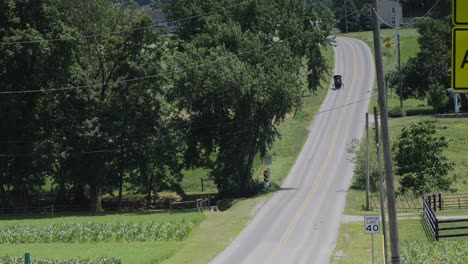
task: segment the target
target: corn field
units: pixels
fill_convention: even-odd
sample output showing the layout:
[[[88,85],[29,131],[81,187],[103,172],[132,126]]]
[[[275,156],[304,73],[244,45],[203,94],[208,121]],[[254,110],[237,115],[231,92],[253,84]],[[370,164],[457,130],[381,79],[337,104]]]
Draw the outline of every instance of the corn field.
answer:
[[[44,259],[32,258],[30,263],[37,264],[120,264],[123,262],[119,259],[113,258],[101,258],[94,260],[89,259],[85,258],[71,259],[65,259],[61,260],[57,259],[49,260],[51,259]],[[0,264],[23,264],[24,262],[24,258],[22,257],[0,257]]]
[[[404,264],[463,264],[468,263],[468,241],[454,241],[428,242],[419,242],[414,241],[410,242],[403,242],[400,248],[401,252],[401,263]]]
[[[65,243],[107,242],[132,242],[155,241],[180,241],[186,238],[192,230],[198,224],[196,221],[182,219],[159,223],[152,222],[134,223],[125,222],[119,223],[69,223],[65,224],[59,223],[44,225],[27,225],[21,224],[6,226],[0,226],[0,244],[7,244],[44,243],[54,243],[58,242]]]

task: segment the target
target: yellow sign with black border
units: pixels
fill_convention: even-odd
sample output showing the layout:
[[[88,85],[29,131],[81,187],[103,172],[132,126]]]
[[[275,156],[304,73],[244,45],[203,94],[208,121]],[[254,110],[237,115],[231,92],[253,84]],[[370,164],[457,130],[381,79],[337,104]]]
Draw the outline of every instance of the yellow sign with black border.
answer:
[[[468,92],[468,27],[455,27],[452,31],[452,87],[454,91],[461,91]]]
[[[452,21],[454,25],[464,25],[468,26],[468,0],[452,0]]]

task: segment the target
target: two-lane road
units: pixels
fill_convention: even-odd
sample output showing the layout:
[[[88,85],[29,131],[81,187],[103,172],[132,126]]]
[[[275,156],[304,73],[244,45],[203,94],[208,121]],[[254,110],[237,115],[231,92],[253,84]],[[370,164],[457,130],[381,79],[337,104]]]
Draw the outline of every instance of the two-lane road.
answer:
[[[350,184],[353,166],[350,160],[350,155],[346,150],[353,140],[361,138],[374,80],[374,64],[371,52],[366,44],[354,39],[338,37],[335,49],[335,73],[343,76],[344,87],[338,90],[330,90],[321,107],[320,113],[316,115],[310,127],[310,134],[300,155],[281,188],[260,210],[255,217],[221,254],[210,262],[214,264],[301,263],[328,263],[335,246],[342,213],[345,205],[346,191]]]

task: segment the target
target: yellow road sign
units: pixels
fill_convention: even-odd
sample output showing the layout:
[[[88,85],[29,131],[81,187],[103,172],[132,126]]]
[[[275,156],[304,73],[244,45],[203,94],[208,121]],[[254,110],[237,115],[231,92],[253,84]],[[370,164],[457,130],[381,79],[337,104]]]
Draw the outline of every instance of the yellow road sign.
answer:
[[[456,27],[452,31],[452,87],[455,91],[458,90],[468,90],[468,27],[464,28]]]
[[[452,16],[453,24],[456,25],[468,25],[468,0],[452,0]]]

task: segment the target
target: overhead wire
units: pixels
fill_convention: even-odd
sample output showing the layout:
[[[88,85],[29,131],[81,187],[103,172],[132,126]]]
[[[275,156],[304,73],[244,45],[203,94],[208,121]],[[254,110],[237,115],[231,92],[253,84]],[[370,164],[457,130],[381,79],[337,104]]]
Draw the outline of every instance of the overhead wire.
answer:
[[[84,85],[65,87],[47,89],[21,90],[0,91],[0,94],[20,94],[41,93],[46,93],[51,92],[72,90],[81,89],[85,89],[97,87],[106,86],[117,84],[132,82],[155,78],[160,76],[158,73],[153,75],[149,75],[141,77],[119,80],[115,81],[102,84],[102,83]],[[244,55],[247,53],[256,51],[263,48],[270,47],[278,43],[275,42],[271,42],[273,43],[268,44],[258,47],[242,52],[241,52],[236,55]],[[300,33],[289,37],[288,38],[282,39],[280,43],[296,38],[304,33]],[[357,10],[352,13],[357,13],[363,11],[364,7],[360,10]],[[192,66],[197,67],[203,64],[197,63]],[[168,72],[168,74],[180,72],[178,71],[174,71],[172,72]],[[189,69],[193,67],[188,67],[187,67],[184,69]],[[344,17],[345,16],[338,18],[338,20]]]
[[[376,15],[379,20],[384,24],[389,27],[393,28],[397,29],[395,28],[403,29],[411,27],[416,24],[419,23],[420,19],[421,19],[429,15],[430,12],[437,6],[440,1],[441,0],[437,0],[437,1],[423,16],[418,18],[418,20],[414,21],[415,22],[409,24],[406,26],[398,27],[390,24],[383,19],[375,8],[372,8],[373,11]]]

